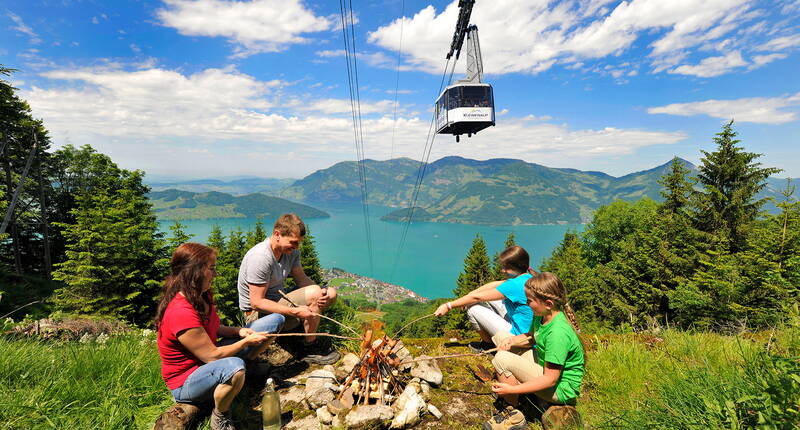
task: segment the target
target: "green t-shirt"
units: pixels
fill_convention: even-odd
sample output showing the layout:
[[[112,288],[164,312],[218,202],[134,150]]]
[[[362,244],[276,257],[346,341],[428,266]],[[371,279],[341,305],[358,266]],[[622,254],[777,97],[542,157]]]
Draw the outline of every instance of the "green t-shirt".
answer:
[[[573,403],[580,393],[580,387],[584,373],[584,353],[582,345],[576,333],[563,313],[559,312],[551,321],[546,324],[542,325],[542,317],[537,316],[533,317],[532,329],[535,339],[538,363],[544,367],[545,362],[563,366],[562,372],[556,387],[556,394],[559,400],[565,403]]]

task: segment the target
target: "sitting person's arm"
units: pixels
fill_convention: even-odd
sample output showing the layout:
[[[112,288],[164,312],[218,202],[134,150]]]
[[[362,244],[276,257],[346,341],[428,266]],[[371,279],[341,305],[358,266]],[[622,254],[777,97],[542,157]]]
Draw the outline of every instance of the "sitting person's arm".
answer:
[[[526,382],[515,385],[499,382],[492,383],[492,392],[502,395],[509,394],[517,394],[532,393],[552,388],[556,386],[561,375],[563,367],[549,362],[545,362],[544,371],[543,375]]]
[[[505,338],[500,341],[497,346],[499,350],[509,350],[513,347],[520,347],[529,348],[534,344],[533,339],[533,335],[529,333],[523,333],[515,336]]]
[[[244,338],[248,335],[254,333],[255,331],[249,328],[243,327],[236,327],[226,326],[220,325],[218,332],[218,337],[229,338],[235,338],[237,337]]]
[[[257,345],[262,343],[268,339],[263,333],[253,332],[242,339],[232,344],[223,346],[217,346],[213,343],[204,329],[200,327],[195,327],[183,331],[177,335],[178,341],[200,360],[206,363],[233,356],[247,346]]]
[[[290,307],[266,298],[265,295],[268,285],[266,284],[252,284],[248,283],[249,288],[250,302],[251,308],[262,313],[278,313],[287,316],[293,316],[299,318],[307,318],[312,315],[306,306]]]
[[[440,305],[434,313],[435,315],[440,316],[444,315],[453,308],[467,306],[476,303],[504,299],[504,295],[496,289],[503,281],[495,281],[484,285],[474,290],[462,297],[447,303]]]

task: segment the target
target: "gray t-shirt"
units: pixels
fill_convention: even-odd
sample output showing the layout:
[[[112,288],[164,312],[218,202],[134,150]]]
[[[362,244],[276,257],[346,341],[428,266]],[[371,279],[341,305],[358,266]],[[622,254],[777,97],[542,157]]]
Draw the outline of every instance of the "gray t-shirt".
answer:
[[[281,297],[278,290],[283,288],[285,279],[290,275],[292,268],[301,266],[299,250],[294,250],[290,253],[281,255],[281,259],[276,259],[270,245],[269,238],[254,246],[246,253],[240,266],[238,282],[239,308],[243,311],[251,311],[249,284],[269,284],[265,296],[269,300],[278,301]]]

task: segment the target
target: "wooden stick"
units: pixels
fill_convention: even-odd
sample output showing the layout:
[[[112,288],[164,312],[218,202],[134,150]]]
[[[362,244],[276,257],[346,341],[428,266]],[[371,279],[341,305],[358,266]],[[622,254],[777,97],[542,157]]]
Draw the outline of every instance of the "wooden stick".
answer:
[[[362,338],[344,336],[326,333],[264,333],[263,335],[267,337],[274,337],[297,336],[324,336],[337,338],[349,340],[359,340]]]
[[[440,356],[419,358],[411,360],[401,362],[401,364],[405,364],[423,361],[460,357],[465,357],[486,355],[487,354],[498,351],[498,348],[494,348],[478,353],[466,353],[460,354],[444,355]]]
[[[398,330],[398,331],[392,336],[396,338],[404,329],[420,320],[431,317],[435,316],[435,314],[431,314],[427,315],[424,315],[421,317],[415,319],[405,325]]]
[[[358,336],[360,334],[354,329],[334,319],[321,314],[312,312],[312,314],[331,321],[349,330]],[[290,299],[286,293],[279,289],[278,291],[284,299],[285,299],[294,307],[300,307]]]

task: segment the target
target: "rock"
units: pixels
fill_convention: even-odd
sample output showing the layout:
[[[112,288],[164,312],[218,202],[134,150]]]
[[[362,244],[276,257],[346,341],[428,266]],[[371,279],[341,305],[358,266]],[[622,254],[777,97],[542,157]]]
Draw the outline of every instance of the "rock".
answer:
[[[333,420],[333,416],[328,410],[326,407],[321,407],[316,410],[316,414],[318,419],[320,423],[324,424],[329,425],[331,424]]]
[[[177,403],[160,415],[153,428],[155,430],[180,430],[196,428],[200,421],[210,413],[210,409],[204,411],[196,405]]]
[[[411,370],[411,375],[426,381],[431,384],[437,386],[441,384],[443,380],[443,375],[437,363],[433,360],[424,360],[413,363],[414,365]],[[418,358],[430,358],[424,355]]]
[[[429,413],[434,416],[437,420],[441,420],[441,419],[443,415],[441,411],[435,406],[431,404],[427,404],[427,409]]]
[[[393,411],[390,406],[380,405],[362,405],[349,412],[345,418],[345,424],[347,428],[356,428],[377,427],[382,426],[384,421],[392,420],[393,416]]]
[[[328,364],[328,365],[323,366],[323,370],[330,372],[331,374],[335,374],[335,369],[333,365]]]
[[[343,428],[345,427],[344,416],[338,415],[334,415],[333,418],[333,422],[332,420],[331,426],[338,429],[339,428]]]
[[[541,419],[544,430],[565,430],[582,429],[583,427],[582,421],[580,415],[574,406],[551,406],[543,413]]]
[[[320,427],[319,422],[316,415],[312,414],[305,417],[299,420],[294,420],[286,424],[285,429],[295,429],[302,430],[315,429]]]
[[[291,387],[287,390],[279,392],[281,407],[282,409],[286,409],[287,404],[292,402],[297,403],[302,403],[305,397],[304,388],[303,386],[296,385]]]
[[[325,383],[335,383],[335,377],[333,373],[326,370],[315,370],[307,378],[304,392],[304,396],[306,401],[313,410],[325,405],[335,399],[336,395],[333,391],[325,387]]]
[[[431,387],[427,381],[421,381],[420,384],[420,389],[421,387],[420,393],[423,398],[426,402],[430,400],[431,396]]]
[[[402,341],[398,341],[393,350],[393,353],[399,358],[401,362],[413,359],[412,355],[407,348],[403,345]],[[410,369],[412,366],[412,364],[400,364],[399,369],[404,371]]]
[[[348,374],[353,370],[360,360],[356,354],[352,353],[347,353],[342,360],[341,368]]]
[[[352,388],[347,388],[342,395],[340,399],[336,399],[332,401],[327,404],[327,409],[333,414],[337,415],[341,415],[353,407],[354,403],[354,399],[353,392]]]
[[[420,396],[415,385],[409,384],[394,403],[393,408],[395,416],[389,428],[398,429],[410,427],[419,422],[421,414],[425,411],[426,407],[424,399]]]

